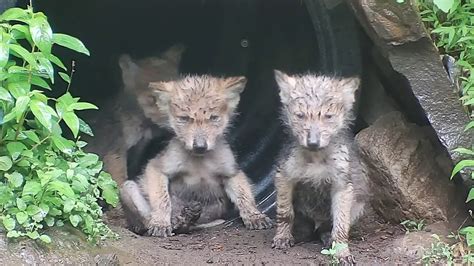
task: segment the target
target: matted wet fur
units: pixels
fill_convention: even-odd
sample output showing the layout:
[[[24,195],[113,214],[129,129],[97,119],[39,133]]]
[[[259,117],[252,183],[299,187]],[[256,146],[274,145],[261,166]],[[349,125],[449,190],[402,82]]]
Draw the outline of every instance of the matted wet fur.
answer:
[[[368,198],[368,186],[367,171],[357,152],[349,126],[353,118],[352,110],[355,99],[355,93],[359,86],[359,78],[342,78],[312,75],[290,76],[276,69],[275,77],[280,89],[280,96],[282,104],[282,117],[293,137],[291,143],[284,153],[279,164],[280,169],[275,178],[275,184],[277,191],[277,230],[272,244],[274,248],[284,249],[294,245],[293,233],[295,218],[309,218],[312,222],[310,231],[321,229],[325,226],[331,228],[330,238],[323,239],[326,245],[334,241],[347,245],[350,227],[362,214]],[[336,253],[341,262],[351,264],[355,262],[348,247]]]
[[[141,154],[152,138],[164,132],[159,126],[167,126],[167,116],[160,113],[156,107],[153,92],[148,88],[150,81],[169,81],[179,77],[178,69],[184,46],[178,44],[171,47],[158,57],[150,57],[135,61],[128,55],[122,55],[118,61],[122,72],[123,89],[119,92],[117,96],[109,100],[107,105],[101,109],[100,113],[91,123],[96,137],[89,139],[88,151],[99,154],[103,158],[105,170],[110,173],[120,187],[127,179],[127,151],[134,146],[137,154]]]
[[[246,82],[244,77],[220,78],[205,75],[201,76],[186,76],[179,80],[170,82],[151,82],[150,87],[156,92],[158,112],[168,114],[169,126],[176,135],[159,155],[149,161],[139,182],[127,181],[121,189],[122,202],[132,229],[138,233],[145,233],[152,236],[167,237],[183,227],[183,221],[192,219],[192,213],[197,214],[192,222],[201,224],[222,218],[228,209],[231,202],[235,204],[246,227],[250,229],[263,229],[271,227],[271,220],[257,209],[250,183],[244,173],[239,169],[232,152],[224,137],[225,133],[234,114]],[[188,206],[188,212],[182,210],[183,206]],[[190,225],[184,224],[185,229]]]

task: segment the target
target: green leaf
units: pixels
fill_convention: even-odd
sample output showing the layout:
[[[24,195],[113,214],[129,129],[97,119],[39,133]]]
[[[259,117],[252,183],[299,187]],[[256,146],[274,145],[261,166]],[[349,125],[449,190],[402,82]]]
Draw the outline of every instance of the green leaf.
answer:
[[[26,212],[19,212],[17,213],[16,214],[16,219],[17,221],[20,225],[25,223],[28,219],[28,216]]]
[[[82,218],[78,215],[71,215],[69,218],[69,219],[71,223],[74,227],[77,227],[78,225],[82,220]]]
[[[87,191],[88,188],[90,184],[87,178],[84,176],[80,174],[77,174],[74,178],[72,182],[72,187],[76,192],[81,193]]]
[[[34,44],[33,43],[33,39],[32,41],[31,35],[29,31],[29,27],[25,25],[17,24],[15,25],[13,25],[11,29],[12,29],[11,33],[13,38],[17,40],[23,39],[27,39],[30,45]]]
[[[53,42],[58,45],[68,48],[77,52],[85,54],[89,56],[90,54],[89,50],[88,50],[80,40],[74,37],[64,34],[55,33],[54,35],[53,33]]]
[[[15,172],[11,174],[5,174],[5,176],[11,185],[11,186],[15,188],[20,187],[23,183],[24,178],[23,177],[20,173],[16,172]]]
[[[52,116],[57,116],[55,111],[53,109],[42,102],[37,100],[32,100],[30,106],[31,110],[34,115],[43,126],[50,131],[52,130],[52,124],[51,122]]]
[[[11,95],[5,88],[1,87],[0,88],[0,100],[3,100],[8,102],[11,103],[13,102],[13,97]]]
[[[13,230],[14,229],[16,224],[14,219],[10,217],[5,217],[2,222],[4,227],[9,231]]]
[[[50,55],[47,55],[47,59],[51,61],[51,62],[59,67],[64,70],[67,70],[66,66],[65,66],[59,58],[52,54],[48,54]]]
[[[21,96],[17,98],[17,99],[15,107],[16,119],[18,123],[26,110],[30,101],[30,98],[27,96]]]
[[[37,64],[35,59],[32,53],[31,53],[21,46],[16,44],[9,44],[9,48],[17,54],[14,54],[14,55],[24,60],[34,68],[37,68]]]
[[[12,167],[12,163],[11,159],[7,156],[0,156],[0,171],[7,171]]]
[[[35,221],[40,223],[46,214],[42,209],[35,205],[29,205],[26,211],[29,216]]]
[[[50,242],[51,244],[51,238],[49,236],[45,235],[41,235],[39,238],[40,240],[44,242],[49,244]],[[53,221],[54,223],[54,220]]]
[[[464,106],[468,105],[474,105],[474,98],[471,99],[467,101],[462,105],[466,105]]]
[[[466,131],[472,128],[474,128],[474,121],[470,121],[466,126],[464,130]]]
[[[24,211],[26,208],[27,207],[26,204],[22,198],[16,198],[16,204],[17,208],[21,211]]]
[[[109,186],[102,190],[102,196],[106,202],[114,207],[116,207],[119,200],[119,195],[118,197],[117,189],[113,187]]]
[[[22,96],[26,96],[28,93],[30,89],[30,84],[27,82],[20,81],[18,82],[10,82],[10,80],[7,84],[7,88],[11,95],[17,99],[18,98]]]
[[[457,152],[463,154],[470,155],[474,155],[474,151],[469,149],[463,148],[457,148],[452,151]]]
[[[453,6],[454,0],[433,0],[433,3],[441,10],[445,13],[448,13],[451,7]]]
[[[471,188],[468,195],[467,200],[466,198],[466,203],[474,199],[474,188]]]
[[[19,232],[18,231],[12,230],[13,231],[9,231],[7,234],[7,238],[14,238],[19,237],[21,236]]]
[[[28,148],[22,143],[20,142],[11,142],[6,145],[7,147],[7,149],[13,160],[16,160],[22,152],[24,150]]]
[[[12,20],[23,19],[27,17],[28,15],[27,11],[21,8],[16,8],[10,8],[5,11],[0,17],[1,20]]]
[[[42,52],[46,54],[50,54],[52,46],[53,38],[53,33],[51,28],[45,16],[37,16],[29,21],[30,29],[31,36],[33,41],[36,45]]]
[[[71,82],[70,76],[68,74],[61,72],[59,72],[60,77],[67,83],[70,84]]]
[[[99,159],[99,156],[95,154],[91,153],[87,153],[86,155],[81,158],[80,158],[79,162],[81,167],[87,168],[97,163]],[[107,178],[104,177],[103,180],[103,184],[107,183]]]
[[[57,135],[53,135],[52,137],[53,143],[56,147],[57,148],[62,152],[69,155],[72,154],[74,144],[73,142],[62,137]]]
[[[44,58],[38,58],[39,66],[38,64],[38,69],[40,72],[41,73],[46,73],[49,78],[54,85],[54,69],[52,64],[48,59]]]
[[[39,233],[36,231],[30,231],[32,232],[27,232],[26,234],[29,238],[34,239],[34,240],[39,238]]]
[[[98,107],[90,103],[84,102],[80,102],[78,103],[74,103],[68,106],[67,110],[69,111],[76,110],[83,110],[94,109],[98,109]]]
[[[40,139],[39,138],[35,132],[31,130],[27,131],[23,131],[23,135],[24,133],[27,137],[29,139],[36,143],[40,143]]]
[[[70,128],[75,138],[77,138],[77,136],[79,132],[79,127],[80,125],[79,120],[77,116],[74,112],[66,112],[63,114],[63,118],[68,127]]]
[[[74,193],[74,192],[68,183],[56,180],[51,182],[50,182],[47,187],[48,190],[50,190],[58,192],[60,194],[70,198],[73,198],[75,194]]]
[[[86,134],[90,136],[94,136],[93,132],[90,126],[83,120],[79,118],[79,131]]]
[[[466,167],[470,167],[474,166],[474,160],[462,160],[456,164],[452,172],[451,177],[452,178],[464,168]]]
[[[52,227],[53,226],[55,221],[54,217],[47,216],[44,220],[49,227]]]
[[[1,68],[5,67],[8,61],[9,57],[9,48],[6,43],[0,43],[0,68]]]
[[[38,182],[37,181],[29,180],[28,182],[27,180],[23,188],[22,197],[30,195],[34,196],[41,192],[42,190],[41,184]]]
[[[74,201],[70,199],[66,199],[64,202],[64,206],[63,209],[64,213],[70,213],[74,207],[75,206],[75,202]]]

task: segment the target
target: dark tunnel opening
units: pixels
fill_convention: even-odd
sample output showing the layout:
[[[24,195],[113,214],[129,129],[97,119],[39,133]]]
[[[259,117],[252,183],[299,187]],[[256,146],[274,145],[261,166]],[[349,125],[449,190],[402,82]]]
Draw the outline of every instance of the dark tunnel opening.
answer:
[[[119,1],[68,1],[53,0],[35,2],[35,8],[48,14],[50,22],[56,32],[64,32],[80,38],[91,51],[91,57],[64,54],[65,58],[77,60],[76,72],[71,93],[100,106],[119,91],[121,85],[120,72],[117,61],[119,55],[126,53],[137,59],[158,54],[177,42],[187,46],[180,67],[180,73],[208,74],[225,76],[244,75],[249,79],[239,104],[238,113],[228,137],[240,166],[255,184],[256,196],[263,209],[270,209],[274,202],[272,177],[275,169],[275,161],[287,136],[279,118],[279,97],[272,69],[280,69],[290,73],[317,72],[332,75],[351,76],[361,74],[360,28],[345,3],[329,8],[322,1],[262,0],[228,1],[212,0],[192,1],[188,0],[168,1],[155,1],[141,0],[133,2]],[[130,177],[138,175],[146,161],[157,153],[163,146],[162,139],[156,139],[142,157],[140,165],[129,170]],[[356,131],[364,125],[355,125]]]

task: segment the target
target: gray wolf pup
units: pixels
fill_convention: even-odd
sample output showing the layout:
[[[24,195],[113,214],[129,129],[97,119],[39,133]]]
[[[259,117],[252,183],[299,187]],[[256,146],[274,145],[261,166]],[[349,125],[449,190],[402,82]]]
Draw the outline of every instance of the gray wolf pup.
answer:
[[[119,186],[127,180],[127,151],[132,147],[136,147],[137,154],[143,152],[150,140],[164,131],[156,125],[167,126],[167,116],[160,113],[155,104],[155,97],[148,87],[150,81],[168,81],[179,77],[178,69],[184,46],[178,44],[171,47],[158,57],[150,57],[135,61],[129,55],[121,55],[119,62],[122,73],[123,88],[116,97],[112,98],[94,120],[90,121],[96,137],[89,139],[88,151],[97,153],[104,159],[104,167],[112,176]]]
[[[322,230],[323,226],[332,226],[332,230],[325,244],[334,241],[346,246],[336,254],[342,263],[355,263],[347,245],[350,227],[363,213],[368,193],[367,172],[363,163],[360,159],[349,131],[349,125],[353,118],[352,110],[355,99],[355,93],[359,86],[359,78],[340,78],[307,74],[299,76],[291,76],[275,69],[275,77],[280,90],[279,94],[282,102],[282,118],[289,129],[293,138],[279,165],[280,171],[275,178],[275,184],[277,191],[277,228],[272,247],[280,249],[288,248],[294,244],[293,232],[295,219],[309,219],[313,230],[318,229]]]
[[[257,209],[249,181],[244,173],[239,169],[232,152],[224,137],[229,124],[234,114],[246,82],[245,77],[218,78],[205,75],[201,76],[187,76],[177,81],[149,83],[156,95],[158,112],[168,114],[169,126],[176,135],[159,155],[150,160],[138,182],[126,181],[120,191],[124,208],[129,214],[129,223],[135,232],[155,236],[166,237],[181,229],[186,222],[206,223],[223,217],[231,202],[236,206],[246,227],[250,229],[263,229],[271,227],[271,220]],[[183,206],[189,206],[190,212],[183,210]]]

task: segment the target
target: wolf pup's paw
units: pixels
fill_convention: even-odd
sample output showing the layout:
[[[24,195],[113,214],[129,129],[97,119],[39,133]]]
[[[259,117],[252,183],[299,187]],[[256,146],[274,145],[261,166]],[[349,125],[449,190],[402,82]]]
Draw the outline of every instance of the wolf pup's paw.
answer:
[[[281,249],[283,250],[291,247],[294,246],[294,239],[292,235],[291,234],[284,236],[280,235],[276,235],[273,240],[272,244],[272,248]]]
[[[167,222],[163,221],[163,219],[159,219],[155,218],[152,217],[149,222],[147,228],[147,235],[151,236],[162,237],[166,237],[173,236],[172,230],[171,221]]]
[[[353,256],[350,252],[349,248],[348,247],[341,250],[337,251],[336,255],[339,261],[340,265],[354,265],[356,264],[355,260]]]
[[[343,257],[341,257],[337,260],[339,260],[339,264],[342,265],[347,265],[347,266],[351,265],[355,265],[356,263],[355,259],[354,259],[353,255],[349,254],[350,255]]]
[[[271,228],[273,224],[271,219],[264,214],[262,213],[258,213],[245,218],[242,218],[244,224],[247,229],[252,230],[256,230],[267,229]]]

